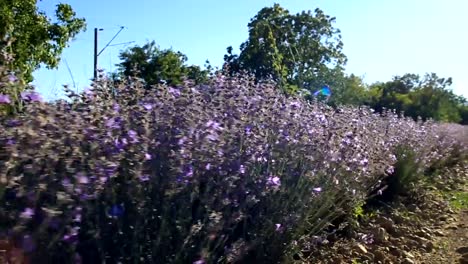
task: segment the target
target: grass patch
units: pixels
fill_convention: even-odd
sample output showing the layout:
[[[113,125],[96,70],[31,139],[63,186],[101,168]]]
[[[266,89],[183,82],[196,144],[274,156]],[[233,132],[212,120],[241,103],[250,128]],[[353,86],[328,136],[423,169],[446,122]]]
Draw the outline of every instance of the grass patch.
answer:
[[[451,207],[457,210],[459,210],[468,209],[468,192],[464,191],[460,191],[456,192],[453,192],[450,194],[449,201]]]

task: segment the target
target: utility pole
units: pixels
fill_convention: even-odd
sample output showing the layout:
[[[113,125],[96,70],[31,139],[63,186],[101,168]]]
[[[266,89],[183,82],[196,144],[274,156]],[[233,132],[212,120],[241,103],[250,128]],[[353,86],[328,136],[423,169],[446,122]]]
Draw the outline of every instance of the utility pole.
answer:
[[[97,70],[98,52],[98,30],[100,31],[104,30],[102,29],[94,28],[94,71],[93,80],[96,81],[97,81]]]
[[[98,40],[98,29],[96,28],[94,28],[94,71],[93,80],[96,81],[97,79],[97,58]]]
[[[98,62],[98,56],[109,46],[114,46],[114,45],[110,45],[111,43],[124,28],[124,26],[121,26],[120,29],[113,37],[98,54],[98,31],[103,31],[103,29],[101,28],[94,28],[94,73],[93,80],[96,81],[98,77],[98,72],[97,68]],[[126,43],[120,43],[123,44],[128,44]],[[115,45],[120,45],[121,44],[117,44]]]

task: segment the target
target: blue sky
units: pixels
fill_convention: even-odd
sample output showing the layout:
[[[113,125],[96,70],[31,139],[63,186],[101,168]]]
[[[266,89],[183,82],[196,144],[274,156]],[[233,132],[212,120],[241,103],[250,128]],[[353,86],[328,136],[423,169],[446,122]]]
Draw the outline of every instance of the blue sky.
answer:
[[[96,0],[46,0],[39,3],[40,9],[51,15],[57,3],[62,2],[70,4],[79,16],[87,19],[87,31],[80,33],[62,55],[62,62],[57,70],[40,69],[34,75],[36,79],[34,83],[41,94],[48,99],[54,99],[62,96],[62,84],[74,85],[67,67],[68,63],[78,91],[88,86],[93,74],[93,36],[95,27],[105,29],[99,33],[99,51],[118,31],[121,25],[126,27],[113,42],[113,44],[134,41],[130,46],[153,40],[162,48],[172,48],[180,51],[188,56],[188,63],[202,66],[207,59],[215,66],[221,66],[226,47],[232,45],[237,52],[239,45],[248,38],[247,23],[262,8],[277,3],[294,13],[304,10],[313,10],[318,7],[327,14],[337,18],[335,26],[343,32],[344,52],[349,59],[345,71],[364,77],[365,82],[388,81],[394,76],[409,73],[423,74],[427,72],[435,72],[441,77],[452,77],[454,81],[452,88],[455,93],[468,98],[468,21],[468,0],[292,0],[287,1],[247,0],[228,1],[214,0],[165,0]],[[99,66],[107,71],[116,69],[119,51],[127,46],[109,46],[99,57]]]

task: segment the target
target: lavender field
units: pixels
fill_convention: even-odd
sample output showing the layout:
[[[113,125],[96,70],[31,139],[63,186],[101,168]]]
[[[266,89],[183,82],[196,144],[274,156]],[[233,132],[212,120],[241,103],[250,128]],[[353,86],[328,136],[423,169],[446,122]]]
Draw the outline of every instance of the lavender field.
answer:
[[[432,172],[467,160],[467,126],[437,123],[433,121],[417,122],[388,110],[378,114],[368,107],[331,107],[319,102],[279,93],[273,83],[258,82],[246,77],[231,77],[220,74],[212,77],[207,84],[196,85],[188,81],[176,86],[158,85],[156,89],[147,90],[134,78],[115,87],[116,94],[109,93],[112,82],[104,78],[81,94],[69,93],[70,100],[44,103],[34,93],[24,94],[24,112],[12,117],[3,116],[0,122],[0,239],[10,252],[35,263],[251,263],[291,263],[300,256],[303,249],[312,246],[331,230],[330,226],[345,226],[356,207],[366,202],[370,196],[396,195],[416,182],[430,176]]]

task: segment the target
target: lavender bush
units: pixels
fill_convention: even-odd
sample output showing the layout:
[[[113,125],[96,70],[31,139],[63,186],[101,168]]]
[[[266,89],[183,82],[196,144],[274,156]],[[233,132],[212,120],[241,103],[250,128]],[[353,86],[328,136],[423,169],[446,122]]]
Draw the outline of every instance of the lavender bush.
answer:
[[[284,259],[284,252],[295,252],[313,244],[310,238],[321,233],[335,218],[346,213],[381,186],[382,180],[393,175],[402,147],[412,151],[418,172],[449,158],[453,152],[444,150],[456,149],[465,154],[462,143],[450,137],[440,137],[435,125],[398,117],[389,110],[382,115],[374,114],[371,109],[345,107],[337,110],[322,104],[279,94],[274,84],[264,83],[259,84],[248,78],[217,75],[206,85],[195,85],[188,82],[179,87],[158,86],[146,91],[138,80],[133,79],[115,88],[117,94],[109,94],[110,84],[104,79],[82,94],[70,93],[71,102],[43,103],[32,93],[23,96],[26,104],[24,113],[13,118],[2,118],[0,125],[0,240],[38,263],[91,263],[104,261],[110,263],[190,263],[247,262],[254,259],[259,262],[274,263]]]

